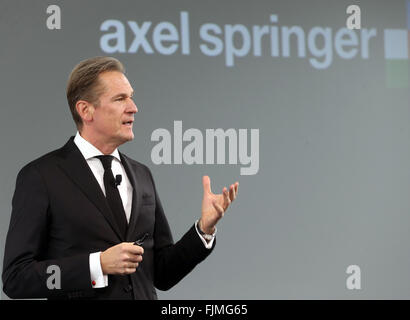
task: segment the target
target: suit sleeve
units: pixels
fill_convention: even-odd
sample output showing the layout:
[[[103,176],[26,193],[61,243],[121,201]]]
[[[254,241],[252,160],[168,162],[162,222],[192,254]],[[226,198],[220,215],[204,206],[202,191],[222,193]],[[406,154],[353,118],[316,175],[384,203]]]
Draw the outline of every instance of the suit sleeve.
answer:
[[[2,278],[4,292],[11,298],[33,298],[56,297],[72,292],[91,290],[89,263],[89,253],[74,256],[48,260],[47,255],[49,215],[49,200],[46,185],[41,175],[34,165],[28,165],[19,172],[17,177],[16,186],[12,202],[12,213],[6,242]],[[59,286],[61,289],[52,289]]]
[[[160,290],[168,290],[179,282],[183,278],[194,269],[195,266],[201,262],[213,251],[216,242],[215,240],[211,249],[207,249],[202,242],[198,235],[194,225],[190,228],[178,242],[174,243],[171,231],[168,223],[159,197],[155,185],[151,172],[148,170],[154,186],[156,203],[155,210],[154,251],[155,253],[154,262],[155,266],[154,279],[154,286]]]

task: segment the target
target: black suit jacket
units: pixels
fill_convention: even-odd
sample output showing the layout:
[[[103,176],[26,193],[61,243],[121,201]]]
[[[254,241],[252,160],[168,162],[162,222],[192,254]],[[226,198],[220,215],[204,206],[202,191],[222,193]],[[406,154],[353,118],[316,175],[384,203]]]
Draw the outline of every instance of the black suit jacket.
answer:
[[[125,237],[121,234],[102,191],[87,163],[71,137],[63,147],[47,154],[25,166],[17,176],[16,187],[12,202],[12,213],[6,243],[2,277],[4,291],[10,298],[78,298],[101,299],[157,299],[155,287],[161,290],[167,290],[176,284],[212,251],[205,248],[196,231],[194,226],[175,244],[157,192],[152,175],[148,167],[120,153],[122,163],[133,187],[132,209],[127,233]],[[130,242],[142,237],[145,233],[149,235],[143,245],[144,250],[143,259],[136,272],[128,276],[108,275],[108,287],[97,289],[92,288],[89,265],[89,253],[103,251],[112,246],[125,241]],[[57,265],[61,271],[61,289],[47,289],[47,279],[52,275],[46,271],[49,265]]]

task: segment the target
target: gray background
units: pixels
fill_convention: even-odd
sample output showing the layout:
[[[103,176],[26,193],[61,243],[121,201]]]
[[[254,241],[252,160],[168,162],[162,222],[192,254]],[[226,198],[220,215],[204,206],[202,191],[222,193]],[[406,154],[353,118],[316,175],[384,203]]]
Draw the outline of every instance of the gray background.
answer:
[[[191,38],[191,55],[131,54],[112,54],[124,63],[129,80],[133,86],[139,111],[135,118],[134,141],[121,146],[120,150],[151,168],[175,239],[179,239],[200,215],[202,195],[202,175],[210,175],[212,191],[219,193],[224,186],[239,180],[239,195],[218,226],[217,244],[213,254],[169,292],[159,292],[159,299],[347,299],[410,298],[410,150],[409,146],[410,120],[408,88],[387,88],[383,41],[383,28],[406,28],[405,1],[244,1],[17,1],[3,0],[0,5],[0,85],[1,95],[0,138],[2,150],[0,173],[0,266],[2,262],[17,172],[28,162],[63,145],[76,131],[64,96],[68,73],[81,59],[104,54],[99,45],[101,23],[107,19],[160,22],[169,21],[179,26],[179,11],[189,11]],[[308,58],[297,58],[294,49],[290,58],[254,57],[237,58],[235,68],[226,68],[223,56],[207,57],[200,52],[198,29],[203,23],[256,25],[269,24],[269,14],[279,14],[279,25],[301,25],[305,31],[315,26],[331,27],[335,30],[345,26],[347,4],[359,3],[362,11],[362,27],[377,29],[377,37],[370,41],[370,58],[346,60],[336,57],[327,70],[316,70],[309,65]],[[156,128],[165,128],[172,132],[174,120],[183,120],[183,129],[198,128],[204,133],[207,128],[251,128],[260,130],[260,163],[257,175],[240,176],[240,165],[153,165],[150,151],[156,143],[149,139]],[[62,30],[46,29],[46,7],[51,4],[59,5],[62,12]],[[346,267],[353,264],[359,265],[362,273],[362,290],[346,289]],[[133,38],[127,28],[127,47]]]

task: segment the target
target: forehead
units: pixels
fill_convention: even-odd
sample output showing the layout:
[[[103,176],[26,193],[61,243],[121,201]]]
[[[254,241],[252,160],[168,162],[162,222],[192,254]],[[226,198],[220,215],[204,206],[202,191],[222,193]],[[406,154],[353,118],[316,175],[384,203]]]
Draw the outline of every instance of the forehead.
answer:
[[[114,71],[108,71],[100,74],[98,79],[99,79],[100,84],[104,87],[104,92],[107,93],[111,94],[122,93],[129,93],[133,91],[131,86],[128,80],[124,74],[120,72]]]

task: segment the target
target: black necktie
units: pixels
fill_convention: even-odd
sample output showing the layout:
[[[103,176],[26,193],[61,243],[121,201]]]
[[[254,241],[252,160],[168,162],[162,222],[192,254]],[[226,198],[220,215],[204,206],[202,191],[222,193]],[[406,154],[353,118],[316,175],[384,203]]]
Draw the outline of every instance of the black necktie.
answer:
[[[112,161],[114,157],[110,155],[105,155],[101,156],[96,156],[101,162],[104,168],[104,175],[103,177],[106,194],[106,198],[110,208],[116,220],[121,232],[125,237],[127,229],[127,222],[125,213],[122,201],[118,190],[116,184],[111,168]]]

